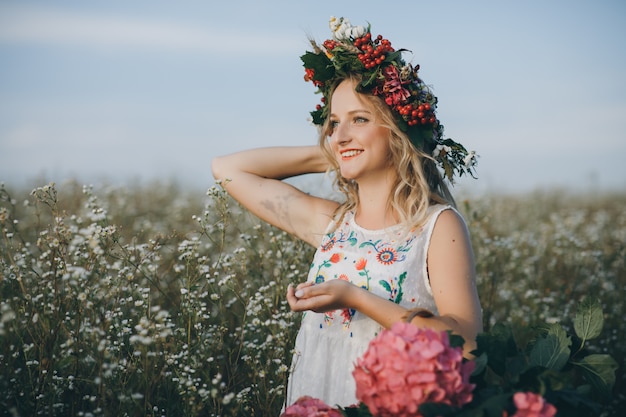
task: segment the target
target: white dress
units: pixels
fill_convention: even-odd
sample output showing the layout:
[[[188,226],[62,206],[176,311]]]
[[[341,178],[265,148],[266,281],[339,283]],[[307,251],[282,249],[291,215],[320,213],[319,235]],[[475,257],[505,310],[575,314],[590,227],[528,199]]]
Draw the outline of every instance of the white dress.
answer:
[[[419,229],[407,231],[399,225],[381,230],[367,230],[356,224],[353,213],[347,213],[342,222],[336,229],[325,235],[314,256],[307,280],[318,283],[334,279],[343,279],[362,287],[379,296],[409,308],[425,308],[438,315],[427,273],[427,252],[435,222],[441,212],[452,207],[441,205],[431,206],[428,221]],[[357,311],[345,309],[324,313],[305,312],[296,340],[287,392],[286,405],[291,405],[301,396],[308,395],[322,400],[330,406],[349,406],[357,403],[355,383],[352,374],[354,364],[367,348],[369,343],[381,330],[381,325]]]

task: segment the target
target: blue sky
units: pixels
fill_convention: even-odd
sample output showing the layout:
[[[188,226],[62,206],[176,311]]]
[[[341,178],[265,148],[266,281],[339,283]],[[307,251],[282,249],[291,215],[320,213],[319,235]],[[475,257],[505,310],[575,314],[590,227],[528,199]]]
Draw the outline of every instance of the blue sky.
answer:
[[[300,56],[308,47],[307,35],[321,41],[329,37],[328,19],[331,15],[348,17],[353,24],[371,23],[373,32],[389,38],[395,48],[411,49],[410,61],[421,66],[420,74],[439,98],[439,117],[445,125],[446,134],[479,153],[478,180],[462,179],[456,184],[459,189],[515,192],[540,188],[563,187],[579,190],[626,187],[626,3],[621,0],[440,1],[225,1],[216,3],[205,1],[18,1],[0,0],[0,180],[9,185],[33,185],[72,178],[84,183],[177,180],[180,185],[207,188],[213,183],[209,163],[213,156],[256,146],[314,144],[317,133],[306,119],[318,99],[311,84],[304,82]]]

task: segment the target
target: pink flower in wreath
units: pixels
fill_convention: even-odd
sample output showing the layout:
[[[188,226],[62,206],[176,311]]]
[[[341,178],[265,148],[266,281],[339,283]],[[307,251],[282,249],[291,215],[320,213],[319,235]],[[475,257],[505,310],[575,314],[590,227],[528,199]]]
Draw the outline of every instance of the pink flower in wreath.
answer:
[[[473,361],[464,361],[461,347],[450,347],[448,332],[440,332],[426,328],[420,328],[409,323],[399,322],[393,325],[391,329],[382,331],[377,337],[373,339],[364,355],[357,360],[353,374],[356,384],[356,398],[367,406],[374,416],[389,417],[421,416],[417,409],[421,404],[429,402],[443,403],[459,407],[471,401],[474,385],[469,383],[469,377],[475,366]]]
[[[545,401],[543,397],[537,394],[530,392],[516,392],[513,397],[514,403],[517,409],[516,413],[511,417],[552,417],[556,415],[557,409],[551,404]]]
[[[409,82],[401,80],[401,79],[396,67],[393,65],[386,66],[383,71],[385,81],[382,87],[378,86],[374,89],[373,94],[376,95],[383,95],[385,98],[388,105],[392,105],[405,104],[406,100],[411,97],[410,91],[403,86]]]
[[[281,415],[281,417],[343,417],[340,411],[325,404],[322,400],[310,397],[311,396],[302,396],[295,403],[285,409],[285,410]]]

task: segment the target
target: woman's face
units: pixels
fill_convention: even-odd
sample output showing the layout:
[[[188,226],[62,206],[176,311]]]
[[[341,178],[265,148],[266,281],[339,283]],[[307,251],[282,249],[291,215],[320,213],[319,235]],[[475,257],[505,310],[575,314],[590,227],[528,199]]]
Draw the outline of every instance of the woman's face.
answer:
[[[350,80],[345,80],[337,87],[331,98],[331,113],[329,117],[330,127],[330,146],[338,162],[341,174],[344,178],[359,181],[363,181],[370,178],[379,179],[384,178],[394,170],[389,161],[389,142],[390,132],[388,128],[381,126],[379,116],[375,114],[372,106],[367,104],[355,90],[354,82]]]

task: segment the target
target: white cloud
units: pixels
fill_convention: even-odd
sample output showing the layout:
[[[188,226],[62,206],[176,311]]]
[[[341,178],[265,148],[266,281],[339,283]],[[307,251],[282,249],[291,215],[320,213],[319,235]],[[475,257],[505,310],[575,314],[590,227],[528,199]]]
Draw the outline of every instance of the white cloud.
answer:
[[[28,7],[0,7],[0,43],[11,44],[19,43],[64,46],[76,46],[130,48],[150,48],[232,53],[288,53],[292,50],[299,51],[302,46],[301,42],[277,35],[250,33],[234,30],[226,33],[223,29],[217,27],[184,25],[180,22],[140,19],[123,16],[101,15]],[[267,48],[267,45],[281,45],[281,48]]]

